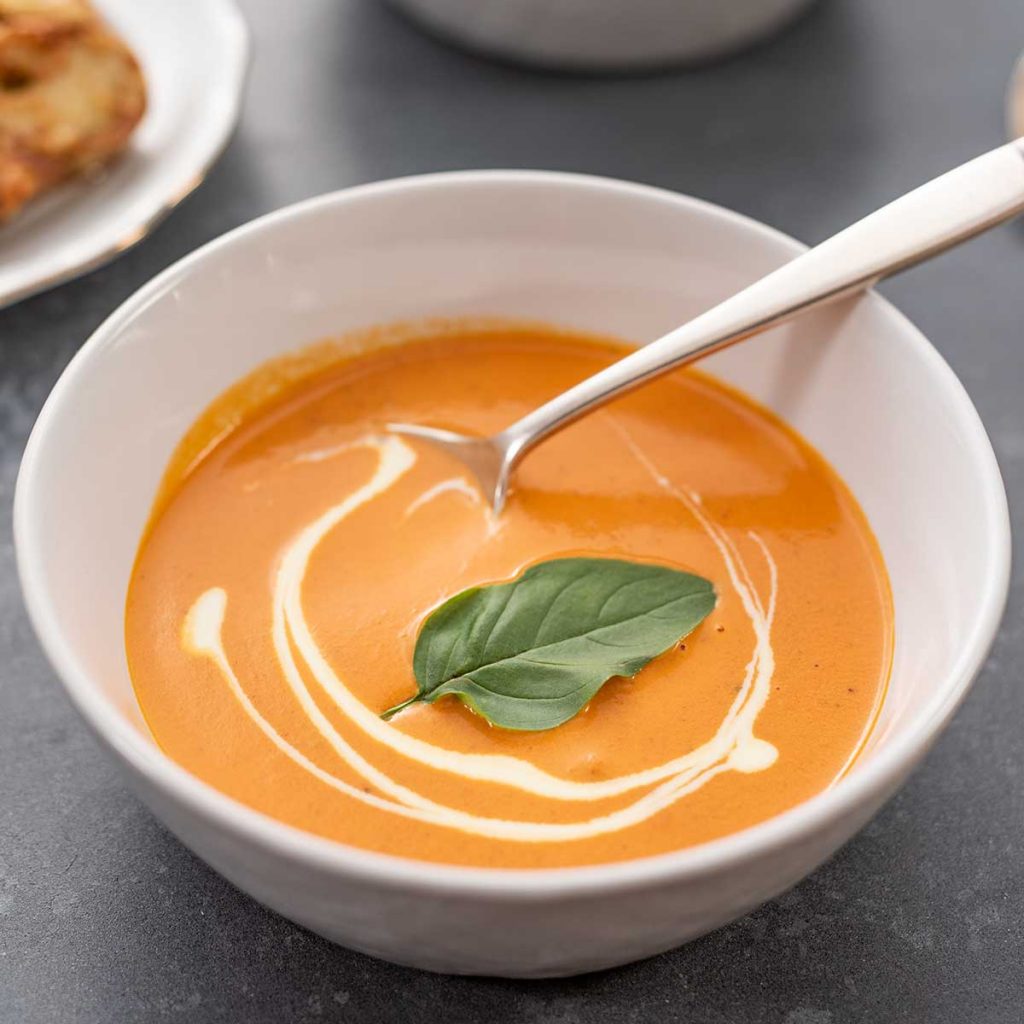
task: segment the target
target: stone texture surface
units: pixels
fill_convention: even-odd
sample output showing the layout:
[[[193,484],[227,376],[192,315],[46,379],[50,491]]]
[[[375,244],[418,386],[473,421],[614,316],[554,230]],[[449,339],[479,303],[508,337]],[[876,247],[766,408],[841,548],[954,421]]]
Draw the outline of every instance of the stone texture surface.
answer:
[[[1024,33],[1021,0],[823,0],[807,17],[766,46],[706,69],[631,79],[576,78],[534,74],[478,60],[426,38],[375,0],[244,0],[256,40],[256,62],[241,129],[207,183],[146,241],[106,269],[0,313],[0,1022],[6,1024],[124,1024],[168,1020],[199,1022],[429,1021],[557,1024],[685,1021],[700,1024],[843,1024],[860,1021],[994,1024],[1021,1021],[1024,799],[1022,572],[1017,566],[1006,622],[987,668],[955,722],[902,795],[839,856],[794,891],[727,929],[652,961],[581,979],[530,984],[436,977],[383,964],[331,946],[261,909],[217,877],[168,836],[126,790],[66,701],[27,625],[14,574],[9,508],[21,449],[46,393],[78,345],[117,304],[170,261],[250,217],[315,193],[379,178],[439,169],[502,166],[573,169],[651,182],[721,202],[812,242],[938,171],[1002,141],[1002,91]],[[996,233],[886,286],[885,291],[923,328],[959,372],[990,430],[1007,480],[1016,527],[1024,527],[1023,224]]]

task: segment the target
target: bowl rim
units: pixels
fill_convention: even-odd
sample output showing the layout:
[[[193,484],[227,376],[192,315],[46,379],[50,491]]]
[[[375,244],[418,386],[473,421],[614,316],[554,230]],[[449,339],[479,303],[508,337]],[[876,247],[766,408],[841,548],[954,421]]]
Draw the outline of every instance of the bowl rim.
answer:
[[[1008,593],[1010,574],[1010,523],[1005,490],[992,446],[979,416],[959,379],[935,348],[903,314],[873,291],[864,296],[906,339],[945,390],[963,429],[962,437],[983,480],[984,517],[979,526],[992,538],[984,593],[958,655],[921,714],[857,770],[806,801],[753,826],[695,846],[626,861],[576,867],[544,868],[497,868],[448,865],[353,847],[285,824],[226,795],[182,767],[136,729],[94,687],[61,632],[45,586],[45,555],[36,518],[38,463],[47,444],[50,427],[94,357],[158,296],[214,255],[274,229],[279,224],[332,207],[399,193],[470,186],[541,186],[606,193],[616,199],[654,201],[734,225],[794,256],[807,248],[788,235],[732,210],[666,189],[604,177],[555,171],[477,170],[417,175],[350,187],[291,204],[243,224],[196,249],[155,276],[111,313],[70,360],[45,402],[26,445],[15,488],[14,533],[17,568],[29,618],[47,658],[76,707],[101,740],[154,788],[235,838],[308,867],[372,883],[416,890],[515,900],[645,888],[714,873],[797,842],[872,801],[885,799],[925,752],[958,707],[982,665],[998,630]]]

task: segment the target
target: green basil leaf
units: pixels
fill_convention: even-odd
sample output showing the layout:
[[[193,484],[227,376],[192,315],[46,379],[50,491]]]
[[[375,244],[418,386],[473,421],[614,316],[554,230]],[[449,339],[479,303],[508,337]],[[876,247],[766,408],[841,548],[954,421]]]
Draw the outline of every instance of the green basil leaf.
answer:
[[[603,558],[565,558],[539,563],[511,582],[468,589],[445,602],[427,618],[416,641],[413,666],[419,693],[382,714],[385,719],[411,704],[453,695],[495,725],[512,730],[544,730],[554,728],[576,715],[610,677],[633,675],[695,628],[713,609],[717,600],[711,583],[701,577],[662,566]]]

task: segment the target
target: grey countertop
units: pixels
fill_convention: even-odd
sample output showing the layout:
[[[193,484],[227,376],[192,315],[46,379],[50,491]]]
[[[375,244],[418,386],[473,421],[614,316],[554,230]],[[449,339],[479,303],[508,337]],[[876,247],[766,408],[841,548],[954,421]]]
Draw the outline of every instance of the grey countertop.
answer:
[[[615,79],[544,76],[481,61],[428,39],[375,0],[243,0],[256,40],[255,64],[241,127],[208,182],[147,240],[105,269],[0,313],[0,1020],[4,1024],[123,1024],[152,1021],[299,1022],[695,1022],[699,1024],[841,1024],[854,1021],[994,1024],[1024,1020],[1024,633],[1020,618],[1023,578],[1018,564],[1006,620],[990,661],[957,719],[903,792],[839,855],[793,891],[723,931],[641,964],[579,979],[536,983],[438,977],[384,964],[330,945],[257,906],[188,853],[133,799],[72,710],[30,633],[16,584],[9,518],[17,465],[37,410],[72,353],[107,314],[150,276],[196,246],[251,217],[305,196],[374,179],[450,168],[531,167],[579,170],[655,183],[737,209],[812,242],[908,188],[1002,140],[1002,90],[1024,36],[1022,0],[825,0],[774,41],[730,61],[688,72]],[[1006,479],[1018,537],[1024,534],[1024,224],[1001,230],[888,285],[885,290],[921,327],[958,371],[990,430]]]

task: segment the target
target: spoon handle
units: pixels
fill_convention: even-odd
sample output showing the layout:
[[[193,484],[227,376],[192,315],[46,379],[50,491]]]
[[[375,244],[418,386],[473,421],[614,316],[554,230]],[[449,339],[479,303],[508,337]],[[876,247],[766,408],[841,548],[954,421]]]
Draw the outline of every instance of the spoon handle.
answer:
[[[929,182],[862,219],[688,323],[628,355],[522,418],[494,438],[505,451],[508,470],[537,442],[603,404],[675,368],[747,338],[811,308],[871,286],[883,278],[948,249],[1024,211],[1024,137],[981,156]]]

